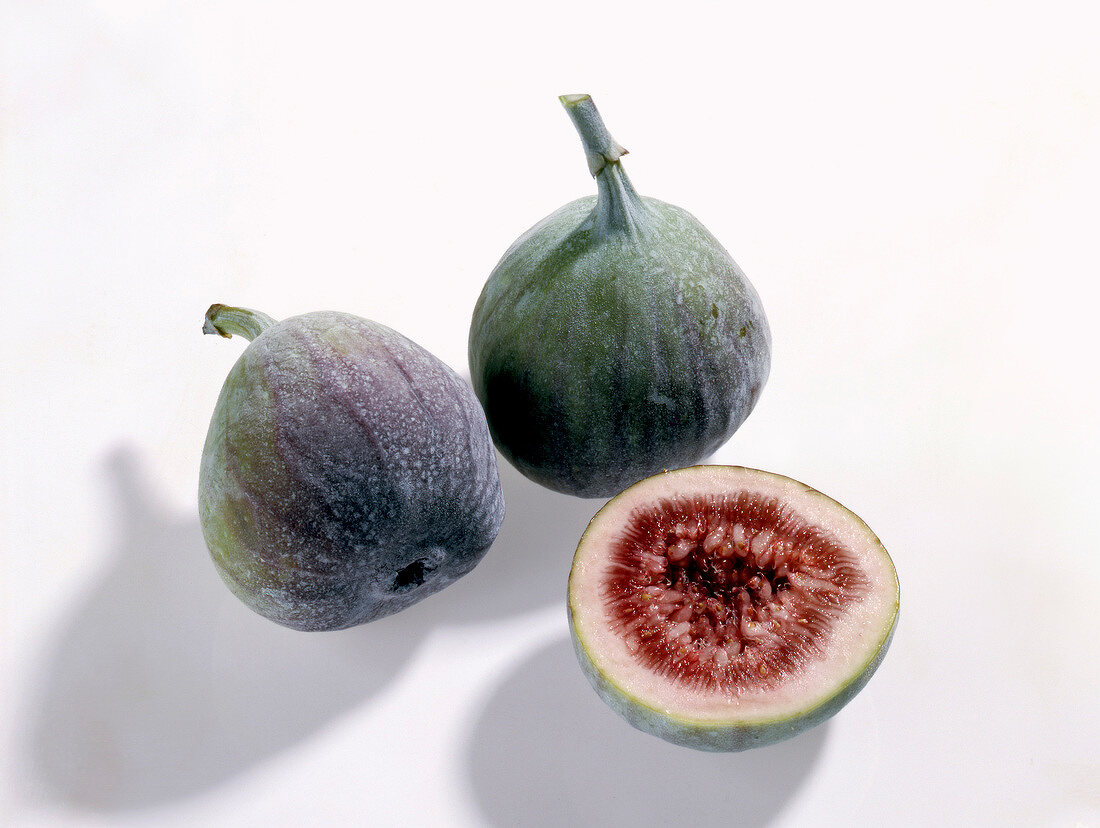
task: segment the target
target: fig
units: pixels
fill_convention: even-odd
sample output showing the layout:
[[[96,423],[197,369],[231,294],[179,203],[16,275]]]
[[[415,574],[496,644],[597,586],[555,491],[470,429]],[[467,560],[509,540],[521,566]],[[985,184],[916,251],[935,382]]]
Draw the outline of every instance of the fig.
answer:
[[[832,716],[865,685],[885,655],[895,628],[900,601],[896,569],[881,542],[860,518],[826,495],[787,477],[737,466],[697,466],[658,474],[633,485],[607,503],[590,522],[576,550],[568,586],[569,619],[574,648],[586,676],[602,699],[631,725],[678,745],[709,751],[736,751],[771,744],[798,734]]]
[[[280,624],[300,630],[335,630],[371,621],[403,609],[440,590],[474,568],[489,549],[503,520],[504,502],[493,446],[480,404],[467,383],[428,351],[386,326],[341,312],[308,313],[279,322],[257,311],[214,304],[207,313],[203,332],[252,340],[228,374],[212,417],[201,461],[199,495],[202,531],[218,572],[229,587],[250,609]]]
[[[552,489],[584,497],[606,497],[655,472],[697,463],[727,441],[754,408],[769,373],[771,334],[758,295],[730,254],[696,218],[677,206],[636,194],[619,159],[627,152],[611,138],[589,95],[568,95],[560,99],[579,132],[598,194],[570,202],[532,227],[511,246],[490,275],[474,308],[469,340],[469,357],[473,386],[486,411],[491,432],[500,452],[526,476]]]

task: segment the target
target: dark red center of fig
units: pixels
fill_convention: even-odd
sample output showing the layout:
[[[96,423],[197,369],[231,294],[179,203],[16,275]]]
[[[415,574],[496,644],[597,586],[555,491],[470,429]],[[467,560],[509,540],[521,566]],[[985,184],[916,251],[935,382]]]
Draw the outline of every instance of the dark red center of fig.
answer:
[[[773,685],[818,656],[844,606],[861,598],[870,587],[853,554],[835,539],[775,500],[749,492],[732,495],[673,498],[637,511],[612,550],[612,564],[601,588],[618,632],[638,659],[649,668],[684,685],[735,694],[744,689]]]

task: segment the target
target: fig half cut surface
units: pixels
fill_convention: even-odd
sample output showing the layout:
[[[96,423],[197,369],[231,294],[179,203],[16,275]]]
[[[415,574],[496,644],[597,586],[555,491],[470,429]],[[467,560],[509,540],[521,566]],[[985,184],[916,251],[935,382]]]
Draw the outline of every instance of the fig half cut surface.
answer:
[[[831,717],[865,685],[887,652],[899,610],[899,585],[894,565],[879,539],[860,518],[826,495],[787,477],[737,466],[696,466],[647,477],[608,502],[589,523],[576,552],[569,581],[568,608],[574,647],[588,679],[606,703],[633,726],[676,744],[709,751],[738,751],[787,739]]]

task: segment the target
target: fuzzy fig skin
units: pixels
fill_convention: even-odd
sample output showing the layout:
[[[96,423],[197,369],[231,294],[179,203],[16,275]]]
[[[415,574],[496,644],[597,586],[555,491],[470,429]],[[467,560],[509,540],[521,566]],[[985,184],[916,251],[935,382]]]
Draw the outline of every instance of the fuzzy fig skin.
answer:
[[[481,408],[468,385],[441,361],[400,334],[380,324],[342,313],[317,312],[263,325],[227,377],[212,418],[202,458],[199,497],[203,533],[220,576],[247,606],[277,623],[300,630],[338,630],[392,614],[436,592],[473,569],[493,543],[503,518],[504,503],[492,444]],[[208,322],[207,332],[225,333]]]
[[[487,280],[473,313],[468,346],[473,387],[484,405],[493,437],[502,454],[526,476],[554,490],[583,497],[609,497],[650,474],[699,462],[725,443],[753,410],[770,372],[771,334],[759,297],[743,272],[713,235],[685,209],[636,194],[619,160],[626,151],[609,137],[588,96],[566,96],[561,100],[578,127],[599,194],[570,202],[531,228],[510,247]]]

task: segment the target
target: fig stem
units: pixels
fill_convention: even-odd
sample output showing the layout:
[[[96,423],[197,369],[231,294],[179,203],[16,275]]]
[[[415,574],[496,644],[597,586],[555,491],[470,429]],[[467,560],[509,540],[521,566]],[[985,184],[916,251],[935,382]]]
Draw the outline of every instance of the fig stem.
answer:
[[[591,176],[595,176],[610,162],[618,161],[620,157],[628,153],[626,149],[616,142],[607,129],[590,95],[586,94],[560,95],[560,101],[569,115],[581,139],[586,155]]]
[[[598,192],[595,219],[597,225],[603,232],[620,231],[636,238],[644,232],[646,207],[634,189],[619,159],[629,152],[612,138],[590,96],[585,94],[559,96],[560,100],[573,122],[581,139],[587,158],[590,171],[597,181]]]
[[[207,310],[202,330],[204,334],[216,334],[229,339],[234,333],[251,341],[257,337],[278,321],[261,312],[245,308],[241,308],[215,303]]]

